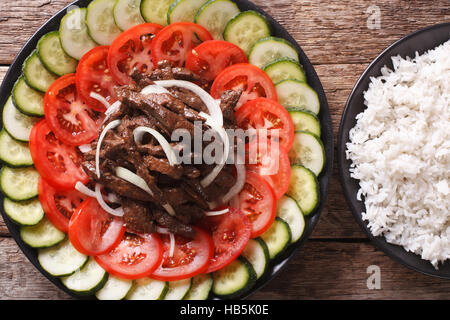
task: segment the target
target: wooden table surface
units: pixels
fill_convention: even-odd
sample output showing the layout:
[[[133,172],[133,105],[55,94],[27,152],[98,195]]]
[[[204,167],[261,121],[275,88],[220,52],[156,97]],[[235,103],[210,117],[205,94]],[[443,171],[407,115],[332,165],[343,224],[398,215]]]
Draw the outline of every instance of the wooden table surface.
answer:
[[[280,22],[296,39],[315,67],[324,87],[331,110],[335,140],[345,103],[353,86],[368,64],[385,48],[405,35],[427,26],[450,21],[450,0],[379,0],[375,1],[357,0],[255,0],[254,2]],[[251,299],[444,299],[450,298],[450,281],[430,277],[412,271],[393,261],[383,253],[375,249],[360,229],[350,212],[343,195],[335,168],[325,209],[311,238],[287,267],[262,290],[252,295]],[[72,1],[70,0],[0,0],[0,79],[2,79],[17,53],[34,32],[54,14]],[[0,217],[0,299],[71,299],[67,295],[54,286],[29,263],[18,247]],[[373,265],[378,266],[381,274],[380,289],[369,290],[367,284],[368,276],[367,268]],[[374,23],[379,12],[379,29]]]

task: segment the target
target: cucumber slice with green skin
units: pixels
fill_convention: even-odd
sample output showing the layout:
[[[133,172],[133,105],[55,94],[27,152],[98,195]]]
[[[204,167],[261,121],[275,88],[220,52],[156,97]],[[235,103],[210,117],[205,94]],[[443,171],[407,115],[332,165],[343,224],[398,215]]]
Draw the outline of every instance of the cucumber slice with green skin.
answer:
[[[209,31],[213,38],[219,40],[223,40],[223,33],[226,26],[229,21],[240,13],[238,6],[233,2],[229,0],[211,0],[204,4],[199,10],[195,18],[194,22],[201,25]]]
[[[187,279],[176,281],[174,281],[168,282],[168,290],[164,298],[164,300],[183,300],[189,292],[192,285],[192,277],[191,279]]]
[[[177,0],[171,4],[168,10],[167,17],[167,23],[169,24],[179,22],[194,22],[195,17],[200,8],[208,1],[206,0]]]
[[[32,117],[26,115],[21,112],[14,106],[12,98],[10,97],[4,107],[3,112],[3,125],[5,130],[9,133],[12,138],[19,141],[28,142],[30,133],[32,128],[36,122],[40,121],[40,118]]]
[[[288,108],[288,111],[293,121],[295,131],[305,131],[314,134],[319,137],[321,136],[321,128],[319,119],[312,113],[308,111],[296,109],[297,108]]]
[[[101,45],[111,45],[114,40],[120,35],[121,31],[117,26],[115,22],[114,17],[113,10],[117,0],[95,0],[90,3],[87,8],[86,23],[88,28],[88,32],[92,39],[97,43]]]
[[[321,173],[324,167],[325,161],[325,153],[323,145],[320,138],[309,132],[300,131],[295,133],[294,143],[289,153],[290,164],[299,164],[305,167],[313,172],[317,177]]]
[[[201,274],[192,278],[192,284],[190,289],[186,296],[185,295],[184,300],[207,300],[210,294],[213,284],[213,279],[211,275],[212,274]]]
[[[81,295],[89,295],[93,294],[102,288],[105,284],[108,279],[108,273],[102,268],[101,268],[93,258],[89,258],[88,262],[79,270],[67,277],[62,278],[61,282],[71,291]]]
[[[24,167],[33,165],[33,159],[32,161],[30,150],[27,143],[18,141],[14,139],[10,136],[6,130],[2,130],[0,133],[0,160],[10,167]]]
[[[26,226],[22,227],[20,231],[20,235],[23,241],[28,245],[34,248],[46,248],[54,246],[61,242],[65,239],[66,235],[64,232],[62,232],[55,227],[53,225],[48,219],[45,218],[35,226]]]
[[[39,41],[37,47],[37,53],[41,61],[45,68],[54,74],[61,76],[66,74],[75,73],[77,66],[77,61],[66,54],[62,47],[60,37],[58,31],[53,31],[43,36]]]
[[[124,31],[130,28],[145,22],[141,14],[140,10],[140,6],[141,0],[118,0],[115,5],[113,10],[115,23],[123,31]]]
[[[173,2],[173,0],[142,0],[140,7],[141,14],[145,21],[154,23],[159,24],[163,26],[167,26],[167,14],[170,6]]]
[[[291,242],[291,231],[289,225],[284,220],[279,217],[276,217],[275,221],[267,231],[261,235],[262,240],[266,243],[269,253],[270,260],[275,258],[288,247]]]
[[[235,298],[246,292],[252,288],[256,282],[257,277],[252,265],[248,260],[241,256],[225,267],[213,273],[213,277],[214,281],[213,286],[213,293],[220,297],[230,299]]]
[[[0,187],[2,192],[10,199],[15,201],[19,201],[30,200],[38,195],[38,186],[39,174],[33,167],[21,168],[12,168],[5,166],[0,170]]]
[[[252,240],[251,238],[242,254],[252,265],[256,273],[257,279],[259,279],[265,272],[270,261],[270,257],[267,245],[261,238],[256,238]]]
[[[254,44],[260,39],[269,37],[271,33],[270,26],[265,17],[254,11],[246,11],[240,13],[228,22],[225,28],[223,36],[225,40],[238,46],[247,54],[249,54]]]
[[[98,300],[121,300],[125,298],[130,291],[134,281],[122,279],[109,275],[108,279],[105,284],[100,290],[96,292],[96,296]]]
[[[38,260],[43,269],[51,275],[59,277],[68,276],[72,275],[78,270],[82,269],[84,265],[89,261],[89,257],[85,255],[78,252],[72,245],[68,238],[59,244],[50,248],[39,249],[38,254]]]
[[[18,79],[13,88],[12,95],[13,102],[16,107],[23,113],[30,116],[44,116],[44,94],[36,90],[29,86],[24,77],[23,76]]]
[[[304,215],[308,215],[315,210],[319,203],[319,186],[316,175],[310,170],[300,165],[292,165],[291,168],[291,172],[290,185],[286,194],[296,201]]]
[[[10,200],[10,199],[5,197],[3,203],[3,207],[5,212],[12,221],[17,224],[23,226],[32,226],[36,225],[42,221],[45,215],[44,211],[40,203],[39,199],[36,198],[31,200],[18,202]]]
[[[305,225],[304,215],[295,200],[285,195],[278,201],[277,206],[277,216],[284,220],[289,226],[291,231],[291,243],[298,241],[301,237],[304,231]]]
[[[297,80],[302,82],[306,82],[306,77],[305,73],[302,68],[297,61],[287,58],[282,58],[265,65],[263,69],[266,73],[271,79],[273,83],[278,83],[284,80],[292,79]]]
[[[289,58],[298,63],[299,61],[298,53],[291,43],[290,43],[284,39],[275,37],[268,37],[259,40],[254,44],[249,55],[249,62],[261,68],[279,59],[284,58]]]
[[[319,99],[317,94],[307,83],[301,82],[297,80],[288,79],[280,82],[275,85],[278,97],[279,103],[286,107],[293,107],[310,111],[316,115],[320,112],[320,104]]]
[[[163,300],[168,290],[168,283],[161,281],[148,278],[143,278],[135,281],[133,287],[130,291],[126,298],[128,300]]]
[[[63,18],[61,22],[59,31],[62,48],[69,56],[79,61],[84,55],[86,53],[97,46],[94,40],[90,37],[86,23],[87,8],[77,8],[67,13]]]
[[[25,61],[23,67],[23,72],[25,80],[28,85],[34,89],[39,91],[45,93],[53,82],[57,79],[57,76],[49,72],[39,58],[35,50]]]

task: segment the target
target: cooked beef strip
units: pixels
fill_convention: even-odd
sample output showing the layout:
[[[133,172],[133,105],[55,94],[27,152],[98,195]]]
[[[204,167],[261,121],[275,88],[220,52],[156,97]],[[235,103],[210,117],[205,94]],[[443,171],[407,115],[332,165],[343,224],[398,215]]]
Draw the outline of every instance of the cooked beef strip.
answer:
[[[153,220],[149,219],[151,215],[149,208],[149,203],[143,203],[139,201],[132,200],[126,197],[122,204],[124,212],[123,221],[124,219],[125,226],[128,232],[139,233],[152,233],[156,231],[156,226]]]
[[[157,209],[153,211],[153,216],[158,225],[165,228],[169,229],[170,232],[181,235],[186,237],[191,238],[195,236],[195,230],[189,225],[182,222],[175,217],[171,216],[167,212]]]

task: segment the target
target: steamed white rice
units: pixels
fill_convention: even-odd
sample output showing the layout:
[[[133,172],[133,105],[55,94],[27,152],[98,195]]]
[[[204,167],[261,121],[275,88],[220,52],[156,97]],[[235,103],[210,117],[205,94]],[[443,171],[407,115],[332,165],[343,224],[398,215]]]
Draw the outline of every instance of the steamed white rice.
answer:
[[[347,143],[347,158],[352,161],[351,176],[359,181],[360,189],[356,198],[365,202],[366,210],[362,215],[374,236],[383,235],[389,243],[399,245],[431,262],[436,269],[440,262],[450,259],[450,87],[450,40],[426,53],[413,59],[398,56],[392,58],[394,71],[385,67],[381,69],[382,76],[373,78],[364,96],[367,109],[357,116],[357,124],[350,132],[350,143]]]

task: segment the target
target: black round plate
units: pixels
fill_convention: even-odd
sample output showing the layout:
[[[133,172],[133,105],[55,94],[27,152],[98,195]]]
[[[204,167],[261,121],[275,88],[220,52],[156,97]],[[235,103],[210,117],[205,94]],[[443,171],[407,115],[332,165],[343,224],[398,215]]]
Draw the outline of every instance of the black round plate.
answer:
[[[349,142],[349,132],[356,124],[355,116],[365,110],[363,94],[368,88],[371,77],[376,77],[381,76],[380,70],[385,65],[392,69],[392,64],[391,57],[397,55],[414,57],[416,51],[421,54],[447,41],[450,37],[450,22],[429,27],[406,36],[393,44],[382,52],[367,68],[357,82],[349,97],[341,120],[338,141],[338,169],[340,174],[340,178],[346,199],[356,220],[377,248],[383,251],[391,258],[414,270],[430,275],[450,279],[450,260],[440,266],[438,270],[433,267],[430,262],[421,259],[418,255],[406,251],[403,247],[387,243],[384,237],[374,237],[368,227],[366,222],[362,220],[361,213],[365,211],[365,206],[363,202],[356,199],[356,195],[359,189],[359,181],[351,178],[349,170],[351,161],[346,159],[346,143]]]
[[[294,40],[285,29],[270,16],[252,3],[246,0],[234,0],[242,11],[250,10],[254,10],[264,15],[268,20],[272,28],[272,35],[286,39],[294,45],[299,54],[301,64],[302,64],[306,73],[309,85],[318,93],[321,106],[321,109],[319,117],[322,128],[322,139],[325,149],[327,164],[319,178],[321,200],[317,209],[306,218],[305,232],[299,241],[288,248],[281,256],[271,263],[270,270],[260,279],[252,290],[244,294],[241,298],[246,298],[252,293],[260,289],[272,279],[290,259],[292,259],[311,234],[318,221],[321,212],[325,205],[327,193],[332,171],[333,151],[333,142],[330,112],[328,106],[327,100],[320,81],[312,65],[305,54]],[[45,34],[51,31],[59,29],[60,21],[67,12],[68,6],[59,12],[40,28],[26,44],[17,56],[7,73],[0,89],[0,107],[5,104],[10,94],[14,83],[21,74],[23,62],[36,47],[38,40]],[[62,285],[59,279],[50,275],[42,269],[37,259],[37,250],[29,247],[20,238],[20,227],[11,222],[0,205],[3,218],[11,234],[21,249],[34,266],[52,282],[61,289],[72,296],[78,298],[84,298],[74,294]],[[81,7],[86,7],[90,2],[90,0],[79,0],[70,4]],[[0,196],[0,200],[3,200],[3,196]]]

